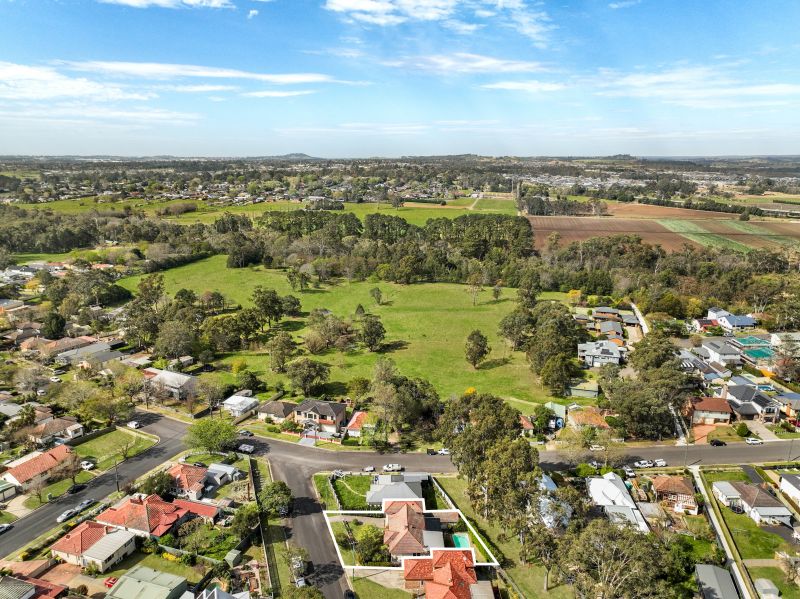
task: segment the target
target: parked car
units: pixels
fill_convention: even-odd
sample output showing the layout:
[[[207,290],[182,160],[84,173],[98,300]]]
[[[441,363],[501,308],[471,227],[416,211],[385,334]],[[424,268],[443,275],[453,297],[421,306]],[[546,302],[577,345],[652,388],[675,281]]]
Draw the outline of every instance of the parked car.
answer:
[[[587,462],[589,466],[596,469],[600,469],[602,467],[601,463],[595,460],[589,460],[591,461]]]
[[[589,450],[592,451],[605,451],[606,447],[598,444],[593,444],[589,446]]]
[[[636,472],[630,466],[626,465],[622,468],[625,474],[628,478],[635,478],[636,476]]]
[[[238,451],[242,453],[251,454],[255,451],[255,447],[252,445],[246,444],[242,444],[237,447]]]
[[[7,524],[0,524],[0,534],[4,533],[11,529],[13,525],[5,523]]]
[[[192,465],[196,467],[206,467],[206,465],[202,462],[194,462],[190,465]]]
[[[36,394],[41,397],[42,396],[46,395],[47,391],[45,389],[41,388],[39,389],[37,389]]]
[[[253,437],[254,433],[250,431],[245,429],[238,430],[238,434],[243,437]]]
[[[132,429],[136,429],[141,428],[142,424],[137,421],[129,421],[126,426]]]
[[[446,448],[443,448],[438,451],[439,456],[440,455],[450,455],[450,450]]]
[[[53,376],[49,378],[49,381],[53,383],[60,383],[61,381],[61,379],[57,376]]]
[[[73,517],[77,513],[77,509],[71,508],[61,513],[57,518],[57,522],[62,523]]]
[[[82,470],[88,471],[94,469],[96,465],[91,461],[87,460],[85,460],[80,462],[80,466]]]
[[[437,455],[438,453],[436,449],[431,448],[427,448],[426,453],[430,456]]]
[[[85,499],[78,504],[77,508],[80,512],[81,511],[91,506],[96,503],[97,500],[93,499]]]
[[[642,460],[634,462],[633,466],[636,468],[650,468],[654,466],[653,462],[649,460]]]
[[[663,459],[657,459],[653,462],[655,467],[665,467],[667,466],[667,462]]]
[[[400,472],[403,470],[403,466],[399,464],[387,464],[383,466],[382,470],[385,472]]]
[[[87,485],[83,483],[79,483],[71,486],[67,489],[66,493],[72,495],[70,494],[75,494],[87,488]]]
[[[348,589],[344,591],[343,599],[356,599],[356,596],[353,590]]]
[[[763,444],[763,440],[757,438],[751,437],[745,438],[745,442],[750,445],[759,445]]]
[[[363,472],[368,473],[372,473],[375,471],[375,467],[373,466],[367,466],[363,468]]]
[[[726,444],[727,443],[719,439],[713,439],[709,441],[709,445],[716,447],[725,446]]]

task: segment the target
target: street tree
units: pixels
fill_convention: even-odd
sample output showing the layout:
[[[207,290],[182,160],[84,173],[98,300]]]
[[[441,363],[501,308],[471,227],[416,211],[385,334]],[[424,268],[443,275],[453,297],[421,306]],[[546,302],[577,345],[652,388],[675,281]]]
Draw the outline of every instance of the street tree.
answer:
[[[285,516],[288,512],[293,498],[292,493],[287,484],[282,481],[276,481],[266,485],[259,493],[259,498],[261,506],[262,512],[268,516],[272,517],[279,516]]]
[[[382,303],[383,295],[381,290],[379,287],[375,287],[370,290],[370,295],[377,305],[381,305]]]
[[[188,427],[187,434],[184,440],[185,444],[193,449],[198,449],[213,453],[222,451],[236,440],[237,436],[237,430],[234,424],[230,420],[220,417],[210,417],[199,420]]]

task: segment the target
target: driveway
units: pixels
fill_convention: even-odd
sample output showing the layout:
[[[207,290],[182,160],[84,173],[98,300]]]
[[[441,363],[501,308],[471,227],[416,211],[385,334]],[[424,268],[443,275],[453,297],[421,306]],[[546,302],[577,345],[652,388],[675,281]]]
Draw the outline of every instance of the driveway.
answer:
[[[708,443],[708,435],[716,429],[716,425],[699,424],[695,424],[692,428],[693,435],[695,444],[699,445]]]
[[[757,420],[747,421],[748,428],[766,442],[778,441],[780,440],[778,436],[766,427],[766,425],[762,422]]]

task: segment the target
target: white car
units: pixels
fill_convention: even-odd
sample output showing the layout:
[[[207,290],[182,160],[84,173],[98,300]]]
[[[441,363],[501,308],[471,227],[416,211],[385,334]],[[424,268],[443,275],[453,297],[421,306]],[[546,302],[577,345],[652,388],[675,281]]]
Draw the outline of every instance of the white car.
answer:
[[[132,429],[136,429],[141,428],[142,424],[137,421],[129,421],[126,426]]]
[[[62,523],[71,518],[79,511],[73,508],[69,508],[57,517],[57,523]]]
[[[749,437],[745,439],[745,442],[750,445],[759,445],[763,444],[763,440],[757,438]]]
[[[589,446],[589,450],[592,451],[605,451],[606,448],[604,446],[597,444],[593,444]]]
[[[663,459],[656,459],[654,462],[654,466],[657,467],[665,467],[667,466],[667,462]]]
[[[636,468],[640,468],[641,469],[646,468],[650,468],[654,466],[653,462],[649,460],[642,460],[634,462],[633,466]]]
[[[47,391],[45,389],[41,388],[39,389],[37,389],[36,394],[41,397],[42,396],[46,395]]]
[[[94,469],[96,465],[92,462],[87,460],[83,460],[80,464],[81,469],[88,471]]]
[[[61,381],[61,379],[57,376],[53,376],[49,378],[50,382],[55,383],[60,383]]]
[[[622,468],[625,474],[628,478],[634,478],[636,477],[636,473],[630,466],[626,465]]]
[[[438,454],[441,455],[450,455],[450,450],[446,448],[441,448],[443,449],[438,450]]]
[[[382,467],[383,472],[400,472],[403,470],[403,466],[399,464],[387,464]]]
[[[238,451],[242,453],[251,454],[255,451],[255,447],[253,445],[247,444],[242,444],[238,446]]]
[[[371,473],[375,471],[375,467],[373,466],[367,466],[363,468],[363,472],[370,473]]]

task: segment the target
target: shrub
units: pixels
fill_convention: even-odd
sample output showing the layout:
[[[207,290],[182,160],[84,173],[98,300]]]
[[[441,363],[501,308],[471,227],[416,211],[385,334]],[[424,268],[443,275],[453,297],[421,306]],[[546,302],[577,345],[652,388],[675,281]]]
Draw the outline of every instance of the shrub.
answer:
[[[579,463],[575,468],[575,474],[577,477],[584,478],[598,474],[597,473],[597,469],[586,463]]]
[[[281,428],[276,425],[272,424],[270,425],[266,425],[265,429],[269,432],[276,433],[276,434],[281,432]]]
[[[187,566],[191,566],[195,565],[197,559],[195,553],[184,553],[180,558],[180,563]]]
[[[750,435],[750,431],[746,423],[740,422],[735,429],[736,434],[741,437],[746,437]]]
[[[86,596],[88,596],[88,588],[86,585],[82,584],[75,587],[74,592],[79,595]]]

